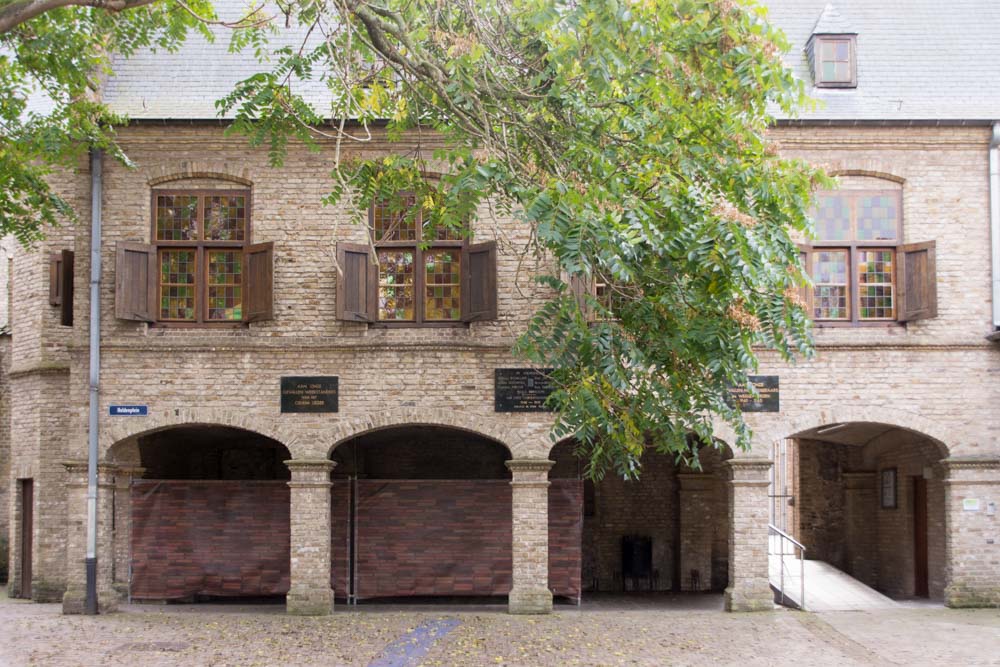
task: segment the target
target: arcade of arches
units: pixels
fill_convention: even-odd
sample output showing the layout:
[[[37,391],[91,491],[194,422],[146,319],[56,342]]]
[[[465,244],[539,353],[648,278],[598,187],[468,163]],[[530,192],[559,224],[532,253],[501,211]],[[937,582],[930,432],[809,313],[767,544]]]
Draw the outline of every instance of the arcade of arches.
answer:
[[[513,459],[503,443],[470,431],[432,425],[404,425],[363,433],[340,442],[326,459],[294,459],[280,442],[249,431],[214,425],[181,425],[117,442],[101,472],[101,526],[99,560],[113,564],[98,583],[110,606],[112,586],[135,599],[195,600],[218,597],[284,597],[290,613],[329,614],[334,596],[351,601],[375,598],[449,596],[507,596],[512,613],[545,613],[554,599],[576,600],[598,592],[726,591],[727,609],[769,608],[773,594],[768,581],[767,522],[778,522],[809,547],[809,557],[823,560],[890,596],[962,599],[948,566],[961,549],[946,544],[944,523],[956,518],[954,488],[977,466],[946,458],[941,444],[899,427],[852,422],[800,431],[774,450],[774,470],[770,459],[734,458],[725,446],[701,448],[699,471],[678,467],[670,457],[651,451],[643,458],[641,481],[624,481],[610,475],[595,483],[583,480],[572,440],[557,444],[546,459]],[[85,466],[67,463],[71,505],[83,499]],[[70,576],[65,600],[78,600],[83,577]],[[890,469],[895,481],[892,500],[883,486]],[[72,532],[70,548],[82,547],[82,530]]]

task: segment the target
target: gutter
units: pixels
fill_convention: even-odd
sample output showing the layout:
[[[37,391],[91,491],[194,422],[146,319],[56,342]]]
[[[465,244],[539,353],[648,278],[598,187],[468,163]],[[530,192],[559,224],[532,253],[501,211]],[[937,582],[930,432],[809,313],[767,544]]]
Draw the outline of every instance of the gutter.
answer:
[[[103,150],[92,149],[90,155],[91,187],[90,293],[89,338],[89,403],[88,448],[87,516],[86,535],[86,581],[85,614],[94,615],[98,613],[96,577],[97,571],[97,504],[98,486],[97,481],[99,414],[100,337],[100,294],[101,272],[102,182]]]
[[[1000,121],[993,123],[989,152],[990,227],[991,237],[991,246],[992,316],[993,332],[986,337],[989,341],[1000,342]]]

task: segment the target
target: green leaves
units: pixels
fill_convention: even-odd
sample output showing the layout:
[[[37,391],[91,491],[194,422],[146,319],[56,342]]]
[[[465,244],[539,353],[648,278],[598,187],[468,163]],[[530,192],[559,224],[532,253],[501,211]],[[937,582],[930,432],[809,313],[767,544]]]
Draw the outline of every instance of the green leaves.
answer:
[[[530,362],[552,368],[559,389],[551,399],[560,416],[552,437],[576,436],[588,461],[588,474],[635,476],[643,448],[654,447],[697,465],[695,441],[711,442],[716,418],[730,422],[740,446],[747,447],[750,431],[727,401],[729,386],[746,384],[760,348],[771,348],[785,357],[812,352],[807,320],[794,295],[804,280],[790,233],[806,231],[809,194],[822,175],[805,164],[780,159],[767,139],[771,107],[789,112],[805,101],[803,85],[784,69],[779,56],[789,45],[748,2],[700,0],[646,0],[642,2],[524,0],[451,3],[411,0],[370,5],[335,5],[313,16],[333,47],[324,58],[333,97],[331,118],[385,119],[387,137],[400,141],[400,157],[338,163],[334,176],[340,184],[328,200],[335,204],[354,192],[361,207],[405,189],[432,203],[433,219],[441,225],[464,219],[486,200],[504,206],[532,230],[534,250],[557,260],[558,270],[540,279],[554,294],[528,323],[515,350]],[[563,275],[577,284],[602,284],[602,298],[573,294]],[[432,160],[420,146],[425,129],[436,130]],[[440,180],[425,180],[444,163]],[[247,94],[242,103],[250,110],[255,98]]]
[[[0,236],[12,234],[24,245],[40,239],[46,226],[76,221],[73,210],[48,183],[54,171],[80,167],[89,148],[100,148],[128,165],[128,159],[116,145],[114,127],[125,122],[96,100],[99,79],[108,69],[112,53],[130,54],[143,47],[150,46],[171,50],[178,48],[189,30],[197,29],[208,35],[207,27],[173,1],[165,0],[153,4],[113,13],[99,8],[66,6],[51,10],[0,34],[0,185]],[[215,17],[210,2],[195,0],[186,6],[208,18]]]

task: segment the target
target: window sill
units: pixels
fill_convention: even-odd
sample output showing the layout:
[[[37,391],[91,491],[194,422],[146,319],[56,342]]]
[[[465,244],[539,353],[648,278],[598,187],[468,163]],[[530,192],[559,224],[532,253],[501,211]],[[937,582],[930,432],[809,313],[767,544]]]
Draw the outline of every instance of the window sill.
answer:
[[[424,323],[406,322],[380,322],[367,323],[370,329],[414,329],[437,328],[450,328],[454,329],[465,328],[469,328],[469,323],[463,322],[428,322]]]
[[[893,320],[889,321],[855,322],[821,321],[813,321],[814,327],[818,329],[832,329],[855,328],[879,328],[892,329],[905,328],[905,323]]]
[[[243,322],[190,323],[184,322],[152,322],[147,324],[150,330],[157,329],[190,329],[213,330],[230,330],[249,329],[249,323]]]

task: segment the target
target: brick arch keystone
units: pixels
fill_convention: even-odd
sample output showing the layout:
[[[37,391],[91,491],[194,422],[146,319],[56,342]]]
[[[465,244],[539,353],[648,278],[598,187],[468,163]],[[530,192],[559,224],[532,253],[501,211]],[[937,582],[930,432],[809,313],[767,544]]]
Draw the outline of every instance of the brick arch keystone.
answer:
[[[233,164],[222,162],[200,161],[186,161],[178,163],[143,169],[143,173],[150,187],[156,186],[176,180],[192,178],[211,178],[235,182],[247,186],[252,186],[254,181],[251,169],[242,164]]]
[[[512,425],[490,414],[464,412],[459,410],[445,409],[430,410],[426,409],[408,408],[381,412],[337,423],[329,433],[331,444],[327,452],[328,457],[337,446],[360,435],[378,430],[417,425],[445,427],[469,432],[489,438],[506,447],[512,458],[545,458],[549,448],[548,433],[550,424]]]
[[[257,416],[249,412],[217,408],[188,408],[158,413],[152,413],[146,417],[135,417],[119,418],[115,421],[102,423],[99,441],[102,458],[109,456],[114,445],[127,439],[153,432],[176,427],[198,424],[225,426],[253,432],[275,440],[285,446],[293,456],[297,456],[298,439],[282,430],[275,420]]]

